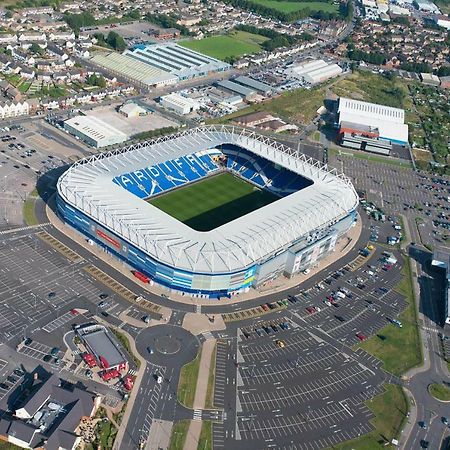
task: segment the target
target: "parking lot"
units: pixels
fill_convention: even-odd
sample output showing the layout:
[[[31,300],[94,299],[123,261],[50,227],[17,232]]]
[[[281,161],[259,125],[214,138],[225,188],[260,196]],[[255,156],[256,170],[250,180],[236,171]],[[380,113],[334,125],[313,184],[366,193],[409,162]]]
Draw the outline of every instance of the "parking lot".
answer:
[[[344,153],[330,158],[330,164],[345,172],[353,181],[358,190],[365,192],[367,199],[375,203],[388,215],[402,214],[408,218],[411,223],[416,223],[419,231],[418,241],[433,247],[445,244],[450,234],[449,230],[450,224],[449,182],[443,177],[422,173],[418,173],[411,170],[398,168],[392,165],[350,157]],[[412,230],[414,240],[417,234]]]
[[[94,313],[99,312],[100,295],[110,292],[106,287],[99,283],[82,270],[83,262],[78,263],[70,262],[58,251],[52,248],[38,238],[35,231],[24,230],[20,232],[1,236],[0,249],[0,340],[8,340],[16,336],[23,336],[35,331],[33,324],[46,319],[41,327],[50,340],[53,334],[71,320],[70,309],[81,305],[88,306]],[[116,301],[113,291],[108,296],[108,307],[104,309],[116,316],[128,306]]]
[[[364,403],[370,397],[378,391],[384,377],[377,364],[359,359],[347,349],[338,346],[323,333],[298,327],[283,330],[278,326],[278,331],[252,339],[243,337],[238,349],[238,400],[237,405],[239,432],[242,441],[259,441],[262,448],[270,448],[272,442],[278,449],[293,441],[297,443],[297,448],[323,448],[346,438],[343,433],[356,433],[358,429],[366,432],[371,429],[368,421],[371,416]]]

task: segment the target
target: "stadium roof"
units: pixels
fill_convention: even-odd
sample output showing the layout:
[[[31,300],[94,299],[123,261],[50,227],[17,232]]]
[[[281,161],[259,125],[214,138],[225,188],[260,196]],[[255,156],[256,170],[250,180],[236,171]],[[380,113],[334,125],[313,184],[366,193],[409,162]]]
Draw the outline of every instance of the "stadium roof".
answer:
[[[159,261],[172,267],[199,273],[227,273],[244,269],[270,257],[283,248],[288,248],[302,236],[307,236],[314,230],[332,225],[355,209],[358,203],[358,197],[349,179],[335,170],[328,170],[327,166],[283,145],[255,133],[224,126],[218,127],[210,126],[188,130],[177,134],[87,158],[76,163],[58,179],[58,194],[68,203]],[[229,143],[244,147],[254,153],[313,181],[312,185],[208,232],[199,232],[180,222],[144,200],[137,197],[112,181],[115,176],[184,155],[212,148],[225,143]]]

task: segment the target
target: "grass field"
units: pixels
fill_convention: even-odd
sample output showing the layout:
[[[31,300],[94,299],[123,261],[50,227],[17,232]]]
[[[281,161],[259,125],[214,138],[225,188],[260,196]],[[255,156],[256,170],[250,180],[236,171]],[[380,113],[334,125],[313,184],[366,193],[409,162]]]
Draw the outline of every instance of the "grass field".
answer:
[[[288,13],[294,12],[308,8],[312,11],[337,12],[339,7],[331,3],[323,2],[305,2],[297,1],[293,2],[289,1],[267,0],[252,0],[253,2],[261,5],[281,12]]]
[[[246,55],[260,52],[261,48],[260,44],[268,39],[264,37],[242,31],[234,31],[226,35],[213,36],[198,40],[182,41],[178,44],[190,49],[221,60],[228,58],[237,58]]]
[[[391,80],[369,71],[357,71],[350,75],[329,81],[319,86],[308,90],[303,88],[284,93],[278,97],[253,105],[221,118],[210,120],[209,123],[225,123],[233,120],[233,118],[257,111],[267,111],[291,123],[309,124],[316,115],[318,108],[324,105],[324,99],[334,93],[340,96],[404,108],[408,111],[412,108],[412,103],[405,83],[398,78]]]
[[[413,295],[412,286],[412,281],[409,264],[409,259],[405,259],[405,265],[403,269],[404,277],[397,287],[396,290],[405,296],[408,302],[408,306],[402,314],[400,314],[399,319],[402,323],[402,329],[390,324],[360,345],[363,349],[372,354],[383,361],[383,366],[385,370],[399,376],[409,369],[418,365],[422,362],[422,358],[421,343],[418,328],[417,319],[417,311]]]
[[[362,437],[331,447],[335,450],[370,450],[393,449],[393,445],[385,446],[386,442],[398,436],[405,420],[409,407],[408,402],[401,388],[398,385],[386,384],[384,393],[377,396],[366,404],[373,413],[375,417],[371,421],[376,430]]]
[[[151,204],[192,228],[198,231],[209,231],[268,204],[278,199],[274,194],[261,190],[250,184],[228,173],[223,173],[189,185],[150,200]]]

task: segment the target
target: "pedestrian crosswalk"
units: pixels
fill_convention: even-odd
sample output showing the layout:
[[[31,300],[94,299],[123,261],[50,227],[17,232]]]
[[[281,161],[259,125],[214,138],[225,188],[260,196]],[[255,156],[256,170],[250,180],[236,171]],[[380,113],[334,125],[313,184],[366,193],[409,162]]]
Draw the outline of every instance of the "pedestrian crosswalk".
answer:
[[[195,409],[193,413],[193,420],[197,420],[201,421],[202,419],[202,412],[201,408],[199,411],[199,409]]]
[[[197,305],[199,304],[195,305],[195,312],[200,314],[201,312],[201,305]]]
[[[137,374],[137,370],[133,369],[131,369],[128,371],[128,375],[136,376]]]
[[[47,226],[48,225],[50,225],[50,222],[45,222],[47,223],[44,223],[33,225],[15,228],[13,228],[6,230],[0,231],[0,235],[11,234],[15,232],[18,232],[27,230],[31,230]]]
[[[206,332],[202,332],[202,334],[205,339],[205,340],[209,340],[214,339],[214,337],[210,331],[204,331]]]
[[[426,331],[436,332],[440,331],[438,329],[433,327],[423,326],[422,329]]]

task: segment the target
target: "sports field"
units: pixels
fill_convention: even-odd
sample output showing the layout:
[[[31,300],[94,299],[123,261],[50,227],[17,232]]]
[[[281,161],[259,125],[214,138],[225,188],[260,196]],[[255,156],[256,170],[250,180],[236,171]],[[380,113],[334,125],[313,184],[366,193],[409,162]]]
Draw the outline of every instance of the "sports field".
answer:
[[[252,0],[252,1],[261,5],[281,12],[288,13],[295,12],[307,8],[311,11],[316,12],[314,11],[334,12],[338,12],[338,6],[332,3],[316,1],[311,2],[274,0]]]
[[[189,185],[157,197],[148,202],[197,231],[209,231],[277,200],[277,196],[271,193],[257,188],[253,185],[228,173],[223,173]]]
[[[242,31],[234,31],[226,35],[220,35],[207,37],[199,40],[189,40],[177,42],[178,44],[187,48],[218,59],[223,60],[230,57],[235,58],[245,55],[261,52],[261,48],[260,44],[268,39],[265,37]]]

